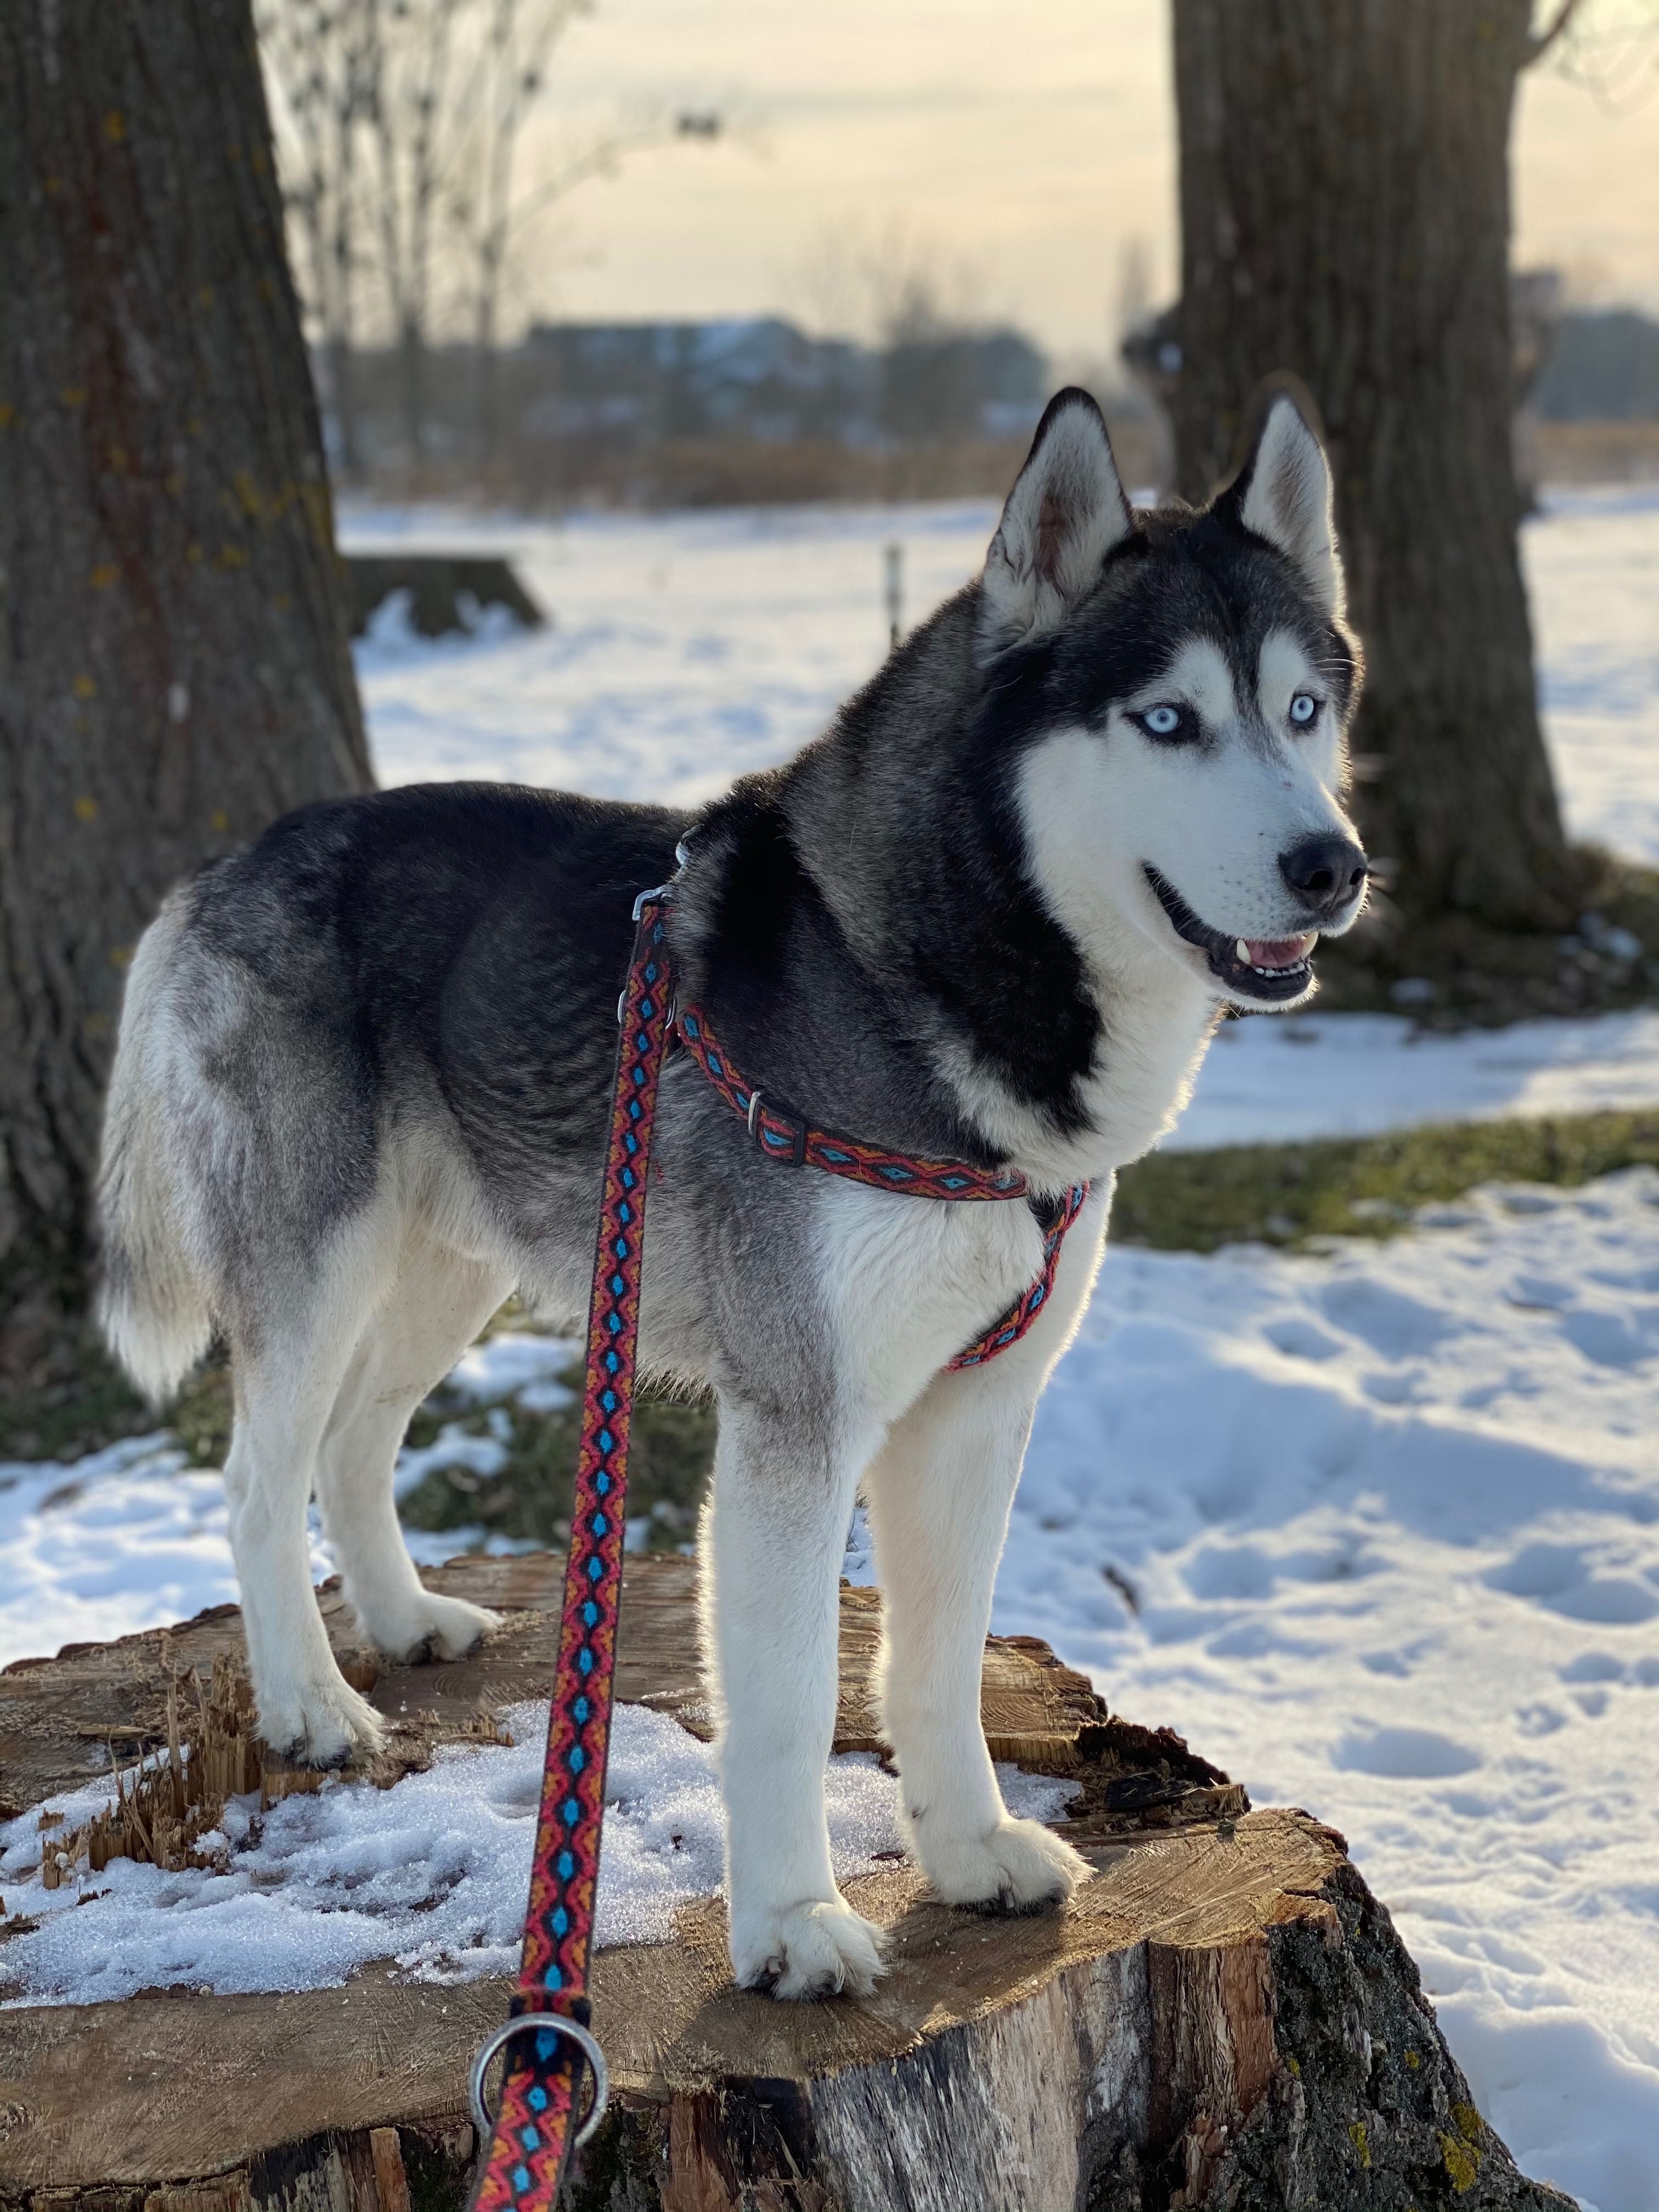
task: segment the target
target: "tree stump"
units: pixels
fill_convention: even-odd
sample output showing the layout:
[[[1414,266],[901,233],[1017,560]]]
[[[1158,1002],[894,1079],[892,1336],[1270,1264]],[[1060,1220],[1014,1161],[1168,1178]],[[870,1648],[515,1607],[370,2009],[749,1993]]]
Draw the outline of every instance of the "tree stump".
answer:
[[[1090,1686],[1034,1638],[989,1639],[982,1701],[993,1753],[1079,1784],[1062,1827],[1096,1869],[1065,1913],[1002,1920],[942,1908],[908,1866],[849,1881],[856,1906],[890,1931],[890,1972],[872,2000],[787,2007],[730,1986],[719,1900],[683,1910],[673,1943],[605,1949],[596,1959],[593,2021],[612,2068],[612,2108],[574,2172],[568,2201],[594,2212],[1158,2212],[1529,2208],[1568,2212],[1570,2200],[1523,2179],[1474,2109],[1408,1957],[1333,1832],[1299,1811],[1249,1810],[1243,1791],[1174,1736],[1112,1718]],[[506,2013],[505,1983],[442,1986],[397,1981],[388,1965],[331,1991],[228,1997],[163,1992],[118,2003],[0,2009],[0,2209],[10,2212],[434,2212],[461,2203],[474,2145],[465,2100],[471,2051]],[[13,1814],[104,1772],[110,1741],[137,1753],[167,1742],[168,1684],[240,1654],[237,1609],[220,1607],[179,1627],[20,1663],[0,1674],[0,1795]],[[394,1728],[383,1780],[544,1688],[551,1671],[562,1560],[544,1555],[453,1562],[428,1580],[507,1613],[504,1631],[467,1662],[380,1673],[369,1693]],[[618,1690],[705,1734],[690,1562],[644,1559],[628,1563]],[[874,1592],[843,1589],[838,1749],[879,1748],[869,1693],[880,1611]],[[371,1679],[336,1585],[320,1595],[335,1645]]]
[[[410,620],[418,635],[431,637],[470,628],[459,602],[470,596],[478,609],[501,605],[526,629],[544,627],[547,617],[520,582],[510,562],[503,557],[428,554],[349,555],[343,557],[352,636],[362,637],[378,606],[398,589],[410,592]]]

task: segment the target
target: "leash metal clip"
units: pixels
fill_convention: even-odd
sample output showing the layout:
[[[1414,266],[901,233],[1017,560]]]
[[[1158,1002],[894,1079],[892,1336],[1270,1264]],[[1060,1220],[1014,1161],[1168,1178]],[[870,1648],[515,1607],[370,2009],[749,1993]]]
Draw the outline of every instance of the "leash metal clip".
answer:
[[[562,2036],[575,2045],[592,2072],[593,2083],[592,2101],[572,2142],[576,2148],[585,2145],[598,2128],[608,2105],[609,2080],[607,2065],[600,2045],[586,2027],[565,2015],[545,2012],[528,2012],[508,2019],[483,2043],[474,2059],[469,2085],[471,2107],[482,2144],[489,2139],[494,2123],[484,2100],[485,2076],[491,2062],[515,2037],[532,2031]]]
[[[632,918],[636,925],[641,920],[645,908],[653,902],[672,901],[677,879],[689,864],[690,855],[687,843],[683,839],[676,845],[675,856],[677,865],[675,875],[662,884],[640,893],[634,902]]]

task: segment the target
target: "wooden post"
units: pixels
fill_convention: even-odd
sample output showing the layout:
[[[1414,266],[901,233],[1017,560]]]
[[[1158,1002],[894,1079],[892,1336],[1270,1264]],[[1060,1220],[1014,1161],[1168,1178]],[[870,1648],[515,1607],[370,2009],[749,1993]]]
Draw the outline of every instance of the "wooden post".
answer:
[[[885,605],[890,633],[890,650],[896,650],[901,642],[902,633],[902,589],[903,550],[902,544],[895,541],[886,544],[884,555]]]

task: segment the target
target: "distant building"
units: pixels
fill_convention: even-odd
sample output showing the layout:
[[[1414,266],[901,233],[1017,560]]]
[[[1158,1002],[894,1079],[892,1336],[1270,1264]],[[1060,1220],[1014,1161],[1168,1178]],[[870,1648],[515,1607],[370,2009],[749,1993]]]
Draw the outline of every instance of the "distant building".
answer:
[[[871,414],[878,380],[872,362],[860,349],[844,342],[811,340],[783,319],[768,317],[695,323],[542,324],[531,326],[525,349],[546,376],[548,389],[529,409],[521,425],[526,434],[556,440],[586,436],[641,445],[736,434],[781,444],[811,437],[855,441]]]
[[[343,436],[330,358],[315,360],[329,452],[337,466],[349,450],[362,480],[446,486],[477,480],[526,504],[556,506],[583,499],[620,504],[720,504],[844,496],[921,496],[1005,487],[1014,448],[1029,440],[1049,389],[1049,367],[1040,349],[1013,329],[926,333],[883,349],[809,336],[782,317],[690,321],[541,323],[485,362],[464,342],[428,348],[416,380],[395,348],[356,350],[345,390],[351,409],[351,437]],[[417,434],[410,420],[411,392],[422,410]]]
[[[545,324],[531,327],[526,353],[548,372],[547,388],[520,418],[525,434],[552,441],[582,438],[643,447],[672,440],[736,436],[781,444],[817,439],[854,447],[886,442],[933,443],[963,438],[1003,439],[1028,432],[1040,416],[1048,374],[1045,356],[1017,331],[955,332],[908,340],[880,352],[841,339],[812,339],[782,318],[763,317],[696,323]]]

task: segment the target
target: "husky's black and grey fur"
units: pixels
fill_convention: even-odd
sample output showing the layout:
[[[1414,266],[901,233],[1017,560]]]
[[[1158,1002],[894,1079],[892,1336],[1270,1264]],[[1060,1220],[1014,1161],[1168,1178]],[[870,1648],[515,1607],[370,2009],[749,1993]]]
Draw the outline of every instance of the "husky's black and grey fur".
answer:
[[[308,1581],[304,1519],[313,1489],[364,1632],[392,1655],[461,1653],[492,1625],[477,1608],[423,1590],[398,1530],[392,1468],[409,1414],[511,1289],[573,1330],[582,1320],[632,898],[690,854],[670,917],[678,994],[702,1003],[744,1073],[789,1109],[890,1149],[1019,1167],[1040,1192],[1094,1182],[1042,1320],[1015,1349],[977,1371],[946,1373],[949,1358],[1004,1311],[1037,1270],[1040,1230],[1026,1206],[911,1200],[766,1161],[685,1054],[663,1081],[642,1315],[647,1364],[717,1394],[720,1430],[704,1559],[708,1658],[721,1709],[732,1966],[787,1996],[870,1984],[881,1966],[873,1932],[836,1893],[822,1790],[836,1705],[836,1572],[854,1488],[867,1497],[887,1608],[882,1696],[915,1854],[945,1899],[1024,1907],[1067,1894],[1082,1862],[1042,1826],[1007,1817],[979,1726],[979,1675],[993,1578],[1035,1402],[1079,1316],[1099,1259],[1113,1172],[1170,1126],[1224,1003],[1294,1004],[1310,990],[1311,933],[1347,927],[1363,898],[1364,864],[1338,800],[1356,681],[1322,450],[1291,401],[1273,405],[1242,476],[1208,510],[1130,513],[1093,403],[1066,392],[1046,415],[979,579],[939,609],[798,760],[741,783],[701,814],[474,785],[409,788],[302,811],[173,894],[134,961],[109,1104],[101,1192],[106,1331],[142,1386],[165,1394],[219,1334],[234,1358],[237,1425],[225,1474],[258,1711],[269,1740],[322,1762],[374,1742],[379,1724],[332,1660]]]

